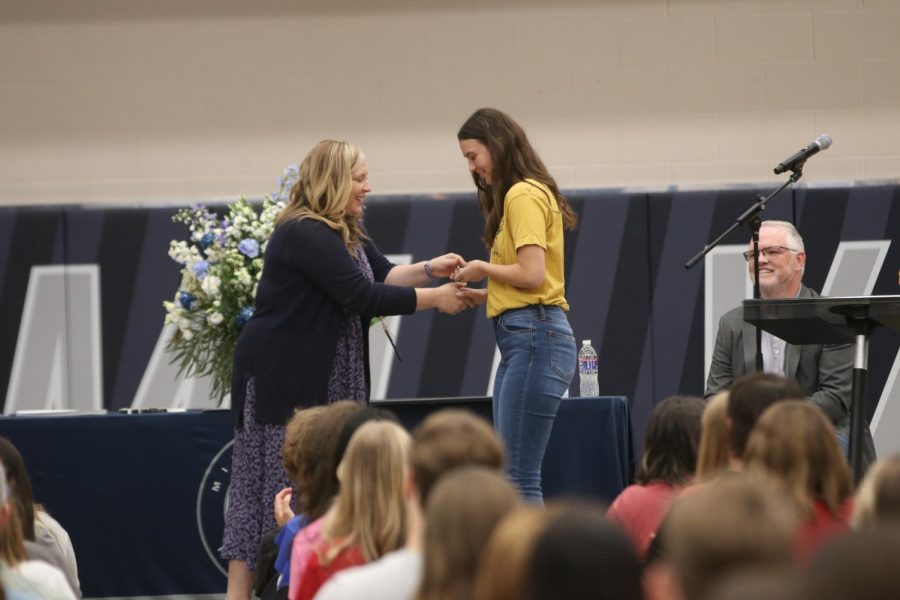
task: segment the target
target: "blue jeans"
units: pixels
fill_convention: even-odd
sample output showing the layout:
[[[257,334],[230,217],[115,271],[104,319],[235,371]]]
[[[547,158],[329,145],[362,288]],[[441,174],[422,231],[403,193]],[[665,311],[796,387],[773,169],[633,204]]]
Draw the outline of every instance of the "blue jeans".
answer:
[[[493,394],[493,415],[495,427],[507,450],[507,475],[518,487],[526,501],[542,503],[541,468],[543,458],[562,396],[570,383],[576,367],[576,343],[565,313],[560,307],[533,305],[507,311],[495,318],[494,327],[501,358],[495,378]]]

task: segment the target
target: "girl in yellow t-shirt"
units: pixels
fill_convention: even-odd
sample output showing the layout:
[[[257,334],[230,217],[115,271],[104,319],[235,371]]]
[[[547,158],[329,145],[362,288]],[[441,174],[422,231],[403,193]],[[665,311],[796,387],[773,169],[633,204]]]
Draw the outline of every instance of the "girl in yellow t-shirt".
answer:
[[[487,289],[462,288],[457,294],[477,303],[487,303],[487,317],[492,318],[501,359],[495,378],[493,394],[493,422],[507,449],[507,475],[518,485],[525,499],[542,503],[541,464],[561,398],[570,383],[576,366],[576,343],[565,313],[569,307],[565,297],[563,228],[574,228],[578,219],[529,142],[523,129],[509,116],[495,109],[479,109],[464,123],[458,133],[459,144],[477,188],[480,208],[485,221],[483,238],[490,251],[490,261],[470,260],[454,276],[455,281],[478,282],[488,277]]]

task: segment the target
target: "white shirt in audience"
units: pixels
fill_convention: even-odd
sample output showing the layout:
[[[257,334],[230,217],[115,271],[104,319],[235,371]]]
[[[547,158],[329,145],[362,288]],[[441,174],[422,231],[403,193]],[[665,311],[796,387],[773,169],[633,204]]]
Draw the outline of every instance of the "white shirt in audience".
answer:
[[[423,558],[420,552],[405,549],[401,549],[387,554],[380,559],[362,566],[340,571],[330,578],[315,596],[315,600],[356,600],[363,597],[369,600],[412,600],[415,596],[422,578]]]
[[[35,510],[35,541],[39,543],[56,549],[63,559],[63,570],[77,597],[81,596],[77,565],[74,549],[69,535],[59,522],[47,513],[41,510]]]
[[[27,595],[48,600],[77,600],[65,575],[61,570],[45,562],[37,560],[27,560],[19,563],[13,568],[3,565],[0,569],[0,582],[8,589]]]

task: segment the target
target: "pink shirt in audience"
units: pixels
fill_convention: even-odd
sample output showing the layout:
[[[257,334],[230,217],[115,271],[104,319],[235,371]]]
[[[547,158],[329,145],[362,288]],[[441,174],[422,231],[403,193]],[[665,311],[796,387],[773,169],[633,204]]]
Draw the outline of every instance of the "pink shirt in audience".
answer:
[[[631,485],[620,493],[608,510],[607,517],[611,520],[620,524],[632,540],[640,558],[643,559],[670,505],[680,488],[663,482],[653,482],[646,485]]]
[[[297,600],[299,592],[300,581],[314,547],[319,544],[322,539],[322,531],[324,523],[324,516],[300,530],[294,538],[291,551],[289,590],[288,596],[289,600]]]

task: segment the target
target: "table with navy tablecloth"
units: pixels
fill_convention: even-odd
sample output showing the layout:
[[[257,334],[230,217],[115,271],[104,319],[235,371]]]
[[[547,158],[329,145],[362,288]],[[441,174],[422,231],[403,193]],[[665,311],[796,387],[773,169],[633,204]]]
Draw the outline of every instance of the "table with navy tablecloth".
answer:
[[[85,598],[222,595],[226,586],[226,564],[218,558],[231,464],[232,423],[228,410],[125,414],[0,417],[0,434],[10,439],[22,453],[31,477],[35,499],[63,524],[71,536],[78,560],[82,591]],[[585,496],[609,503],[629,482],[633,471],[633,445],[628,403],[625,397],[567,398],[561,404],[543,466],[543,484],[546,498]],[[412,428],[432,411],[449,407],[465,407],[490,419],[490,398],[451,399],[378,402],[396,413],[405,427]]]

